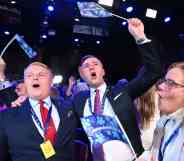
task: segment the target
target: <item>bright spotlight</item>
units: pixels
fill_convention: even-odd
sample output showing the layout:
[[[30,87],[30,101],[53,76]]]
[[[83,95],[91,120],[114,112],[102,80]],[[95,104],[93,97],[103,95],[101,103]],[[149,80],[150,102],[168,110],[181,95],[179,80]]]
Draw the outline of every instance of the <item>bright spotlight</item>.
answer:
[[[114,0],[98,0],[98,3],[102,5],[109,6],[107,7],[112,7],[113,5]]]
[[[146,17],[152,18],[156,18],[157,14],[157,10],[152,9],[148,8],[147,7],[146,13]]]
[[[74,39],[75,42],[79,42],[79,39],[77,38]]]
[[[54,11],[54,6],[52,5],[50,5],[47,7],[50,12]]]
[[[131,6],[130,6],[126,8],[127,13],[128,12],[132,12],[133,11],[133,7]]]
[[[100,41],[98,40],[97,39],[96,44],[100,44]]]
[[[63,78],[63,76],[61,75],[55,75],[53,79],[53,84],[58,84],[62,82]]]
[[[78,18],[73,19],[77,22],[79,22],[81,20]]]
[[[122,24],[124,26],[126,26],[127,22],[128,21],[123,21]]]
[[[47,37],[47,35],[43,34],[41,37],[44,39],[48,38]]]
[[[48,21],[46,20],[44,20],[43,23],[44,25],[48,25]]]
[[[171,17],[167,17],[164,19],[164,23],[165,21],[166,23],[170,21],[171,21]]]
[[[11,3],[12,4],[16,4],[16,1],[12,0]]]
[[[10,35],[10,32],[8,31],[4,31],[5,36],[6,35]]]

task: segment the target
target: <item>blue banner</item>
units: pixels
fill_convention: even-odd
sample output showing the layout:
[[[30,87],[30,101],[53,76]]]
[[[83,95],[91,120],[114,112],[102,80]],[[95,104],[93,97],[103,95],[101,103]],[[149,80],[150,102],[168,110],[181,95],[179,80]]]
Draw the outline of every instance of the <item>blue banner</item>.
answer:
[[[37,54],[37,52],[32,49],[24,40],[22,37],[17,34],[16,34],[15,38],[20,46],[22,48],[29,58],[34,58]]]
[[[78,7],[80,11],[81,16],[91,18],[96,18],[111,17],[112,15],[112,14],[102,7],[97,4],[98,3],[92,2],[77,2]]]
[[[109,116],[97,115],[92,115],[90,116],[81,118],[81,120],[83,127],[87,134],[91,143],[94,144],[102,144],[108,141],[113,140],[120,140],[125,143],[128,144],[128,142],[125,136],[117,123],[115,119]]]

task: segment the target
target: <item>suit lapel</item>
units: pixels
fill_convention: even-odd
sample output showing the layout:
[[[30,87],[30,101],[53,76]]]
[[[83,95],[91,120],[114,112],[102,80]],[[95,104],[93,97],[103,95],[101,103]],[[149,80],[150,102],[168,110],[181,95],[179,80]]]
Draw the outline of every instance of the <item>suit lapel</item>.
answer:
[[[65,109],[66,107],[62,105],[62,102],[60,101],[58,101],[54,99],[52,99],[52,101],[57,109],[60,119],[60,121],[59,126],[57,131],[55,143],[58,144],[63,144],[64,142],[65,137],[67,137],[67,132],[64,128],[64,124],[65,126],[67,125],[66,122],[70,114],[70,112],[72,112],[72,110],[70,111],[69,109],[69,111]]]
[[[77,107],[78,105],[77,109],[78,108],[77,110],[79,114],[79,116],[83,116],[85,106],[86,102],[86,101],[90,96],[90,91],[84,91],[80,96],[78,100]]]
[[[116,98],[115,90],[114,92],[111,87],[108,87],[107,96],[108,99],[111,105],[113,110],[118,117],[118,113],[120,112],[120,108],[117,108],[116,101],[117,100],[113,98]]]
[[[62,130],[63,116],[62,112],[63,114],[60,102],[55,101],[57,100],[52,99],[51,100],[55,106],[58,112],[60,119],[59,127],[58,128],[56,135],[56,141],[55,142],[57,143],[58,138],[62,139],[59,137],[63,136],[61,134]]]
[[[114,107],[115,102],[114,102],[113,98],[113,94],[111,88],[108,87],[107,91],[108,89],[107,93],[107,97],[112,107]]]
[[[40,142],[43,142],[43,138],[40,134],[36,126],[35,125],[31,116],[31,106],[28,99],[27,99],[23,105],[22,106],[24,107],[20,107],[21,109],[21,114],[20,118],[22,119],[22,123],[24,123],[26,128],[30,130],[29,131],[31,132],[33,138],[39,138]]]

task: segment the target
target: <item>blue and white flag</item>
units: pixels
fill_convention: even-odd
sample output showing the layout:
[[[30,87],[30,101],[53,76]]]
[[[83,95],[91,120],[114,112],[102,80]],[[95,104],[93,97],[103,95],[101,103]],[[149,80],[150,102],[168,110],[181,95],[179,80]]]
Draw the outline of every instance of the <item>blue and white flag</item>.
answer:
[[[8,42],[6,46],[5,46],[0,54],[0,57],[3,57],[4,54],[7,49],[14,41],[14,40],[18,40],[17,41],[19,45],[24,51],[26,54],[30,59],[35,57],[37,54],[37,52],[32,49],[25,41],[22,37],[17,34],[15,34],[13,38]]]
[[[15,38],[20,46],[22,48],[29,58],[34,58],[37,54],[37,52],[32,49],[25,41],[22,37],[17,34],[16,34]]]
[[[113,117],[101,115],[90,115],[92,116],[82,117],[81,120],[82,125],[88,137],[91,144],[92,151],[96,159],[100,157],[100,158],[104,158],[99,160],[114,161],[131,161],[136,158],[136,155],[128,138],[126,133],[123,128],[119,124],[116,118],[117,117]],[[101,153],[101,149],[103,149],[102,151]]]
[[[108,11],[99,5],[95,2],[77,2],[78,7],[80,11],[81,16],[91,18],[98,18],[111,17],[112,15],[112,13]]]

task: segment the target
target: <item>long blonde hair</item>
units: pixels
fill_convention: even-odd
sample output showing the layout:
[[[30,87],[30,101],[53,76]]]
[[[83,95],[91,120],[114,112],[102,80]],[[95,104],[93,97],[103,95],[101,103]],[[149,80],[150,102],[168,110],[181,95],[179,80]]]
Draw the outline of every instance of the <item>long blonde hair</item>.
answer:
[[[156,88],[155,85],[153,86],[145,93],[136,100],[137,109],[138,109],[140,116],[140,122],[141,128],[148,127],[150,124],[151,119],[154,117],[156,105],[155,98],[155,92]]]

